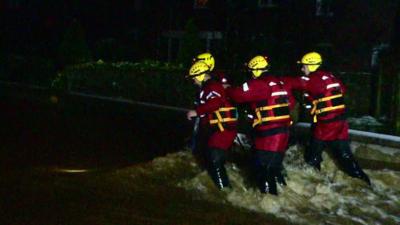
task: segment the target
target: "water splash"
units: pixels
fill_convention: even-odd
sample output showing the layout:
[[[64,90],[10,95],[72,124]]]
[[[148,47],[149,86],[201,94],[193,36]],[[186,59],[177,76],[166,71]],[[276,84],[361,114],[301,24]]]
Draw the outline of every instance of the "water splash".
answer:
[[[270,214],[295,224],[400,224],[400,176],[400,172],[391,170],[376,170],[364,169],[370,177],[373,184],[371,188],[360,180],[352,178],[340,171],[328,155],[324,154],[321,172],[316,171],[304,163],[302,156],[301,149],[296,147],[291,147],[288,151],[284,162],[287,178],[287,186],[278,188],[279,196],[265,195],[260,193],[257,188],[250,183],[246,173],[246,168],[238,161],[228,162],[226,168],[232,185],[231,189],[220,191],[216,189],[206,172],[198,167],[190,152],[180,152],[155,159],[152,163],[153,171],[146,171],[153,176],[169,177],[168,181],[193,193],[197,198],[236,206],[261,213]],[[242,150],[242,155],[249,153]]]

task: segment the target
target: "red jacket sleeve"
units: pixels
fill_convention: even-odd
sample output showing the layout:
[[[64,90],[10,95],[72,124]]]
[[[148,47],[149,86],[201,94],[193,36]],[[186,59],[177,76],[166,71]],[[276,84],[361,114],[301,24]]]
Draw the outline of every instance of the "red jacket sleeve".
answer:
[[[198,115],[202,115],[207,113],[211,113],[218,109],[222,106],[224,102],[223,99],[225,96],[224,89],[222,85],[210,85],[210,87],[206,87],[204,91],[205,101],[205,103],[203,104],[198,105],[195,109]]]
[[[255,81],[253,82],[250,81],[243,84],[242,87],[231,87],[227,89],[227,95],[233,100],[238,103],[255,102],[253,101],[264,100],[268,95],[267,90],[263,85],[259,85],[257,84],[261,82],[257,82]]]
[[[205,104],[199,105],[196,109],[196,111],[198,115],[202,115],[207,113],[211,113],[218,109],[222,106],[223,101],[222,101],[221,97],[218,97],[211,99],[206,102]]]
[[[282,80],[285,84],[286,87],[290,89],[290,91],[296,90],[299,91],[305,91],[306,89],[306,83],[308,78],[303,76],[284,76],[283,75]]]

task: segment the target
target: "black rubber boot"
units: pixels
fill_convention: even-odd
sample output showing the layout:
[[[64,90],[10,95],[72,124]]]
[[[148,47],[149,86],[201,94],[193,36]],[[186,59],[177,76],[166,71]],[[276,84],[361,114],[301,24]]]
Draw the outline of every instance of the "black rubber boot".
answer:
[[[358,178],[364,181],[369,185],[371,185],[370,179],[369,178],[367,174],[363,171],[354,158],[350,148],[350,143],[346,140],[339,140],[341,141],[336,141],[332,142],[330,147],[332,148],[333,153],[335,156],[339,164],[342,168],[345,173],[352,177]]]
[[[314,139],[311,139],[309,147],[305,150],[304,158],[306,163],[312,166],[319,171],[321,170],[321,166],[320,165],[323,159],[322,158],[322,153],[326,145],[324,142],[313,138]]]
[[[260,192],[265,194],[267,193],[275,195],[278,195],[276,182],[275,177],[272,171],[267,169],[261,169],[261,167],[258,175],[258,179],[257,181]]]
[[[256,179],[257,185],[261,193],[267,193],[275,195],[278,195],[277,186],[277,181],[281,185],[286,185],[286,182],[281,172],[282,170],[282,166],[283,154],[274,152],[255,150],[255,169]]]
[[[221,166],[211,165],[208,171],[213,181],[218,188],[221,189],[231,186],[227,175],[226,170],[224,166]]]
[[[288,185],[287,184],[284,177],[282,173],[282,168],[277,168],[276,172],[275,170],[275,175],[276,181],[279,185],[284,186]]]
[[[345,173],[352,177],[358,178],[364,181],[369,185],[371,185],[370,179],[369,179],[368,175],[366,175],[364,171],[360,168],[358,164],[354,159],[350,158],[342,158],[340,161],[341,166],[342,166]]]
[[[209,156],[209,163],[208,172],[214,183],[219,189],[222,189],[226,187],[230,187],[230,184],[224,164],[225,164],[225,154],[224,150],[216,149],[210,149]]]

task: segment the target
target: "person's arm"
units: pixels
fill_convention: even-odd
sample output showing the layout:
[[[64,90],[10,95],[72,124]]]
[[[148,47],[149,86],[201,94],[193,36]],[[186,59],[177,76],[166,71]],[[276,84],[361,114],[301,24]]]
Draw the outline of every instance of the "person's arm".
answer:
[[[223,102],[222,101],[221,97],[213,97],[213,98],[205,102],[207,103],[199,105],[194,109],[188,111],[186,116],[188,120],[192,120],[194,118],[200,116],[198,115],[203,115],[207,113],[211,113],[219,109]]]
[[[203,104],[198,105],[195,110],[198,115],[206,114],[207,113],[211,113],[219,109],[223,104],[223,99],[224,95],[225,95],[223,86],[222,85],[213,85],[204,93],[205,97],[205,103]]]
[[[265,88],[261,88],[254,82],[246,82],[240,87],[229,87],[227,90],[227,94],[229,98],[238,103],[243,103],[255,101],[264,99],[267,95],[266,90]]]
[[[295,90],[298,91],[306,91],[306,83],[308,82],[309,78],[305,76],[284,76],[280,79],[287,85],[284,85],[288,87],[292,90],[288,90],[291,91]]]
[[[212,98],[213,99],[207,100],[205,104],[200,105],[195,109],[197,114],[200,115],[208,113],[211,113],[219,109],[221,106],[223,102],[220,96],[218,97],[214,97]]]

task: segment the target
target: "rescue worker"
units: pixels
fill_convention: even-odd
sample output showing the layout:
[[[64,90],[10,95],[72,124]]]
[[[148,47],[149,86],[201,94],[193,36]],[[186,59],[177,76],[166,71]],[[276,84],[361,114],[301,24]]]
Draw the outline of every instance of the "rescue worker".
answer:
[[[290,122],[288,93],[284,88],[284,84],[279,79],[272,75],[266,73],[269,68],[269,62],[267,57],[258,54],[247,63],[247,68],[251,73],[253,78],[243,84],[242,87],[231,87],[227,89],[228,94],[231,99],[238,103],[248,103],[253,114],[252,133],[253,144],[252,149],[256,179],[257,185],[261,193],[268,193],[278,195],[277,186],[277,182],[281,185],[287,185],[282,174],[283,167],[282,163],[288,144]]]
[[[193,59],[194,62],[201,61],[202,61],[208,65],[210,69],[210,74],[213,78],[218,80],[222,83],[225,88],[229,86],[228,80],[226,75],[223,71],[219,70],[214,70],[215,66],[215,60],[214,56],[210,53],[209,52],[205,52],[198,55]]]
[[[350,148],[348,131],[349,127],[345,117],[345,107],[344,100],[345,88],[342,82],[330,72],[325,71],[320,68],[323,61],[321,55],[316,52],[309,52],[302,57],[301,61],[297,61],[301,66],[301,70],[305,76],[299,77],[284,78],[286,83],[291,83],[291,87],[295,90],[302,91],[307,99],[312,103],[310,111],[312,118],[312,135],[309,147],[305,150],[305,162],[320,171],[320,165],[322,161],[322,151],[327,147],[331,150],[333,155],[337,160],[339,164],[345,172],[352,177],[358,178],[370,185],[370,180],[360,167],[354,158]]]
[[[225,168],[226,152],[232,145],[237,133],[236,127],[237,121],[237,110],[227,99],[222,83],[214,79],[210,75],[210,67],[205,63],[201,61],[197,61],[191,66],[188,77],[193,79],[194,84],[200,87],[198,99],[199,104],[194,109],[187,112],[187,119],[190,120],[196,117],[200,117],[200,137],[206,137],[207,149],[199,149],[202,151],[206,151],[206,160],[208,172],[216,186],[220,189],[231,186]]]

